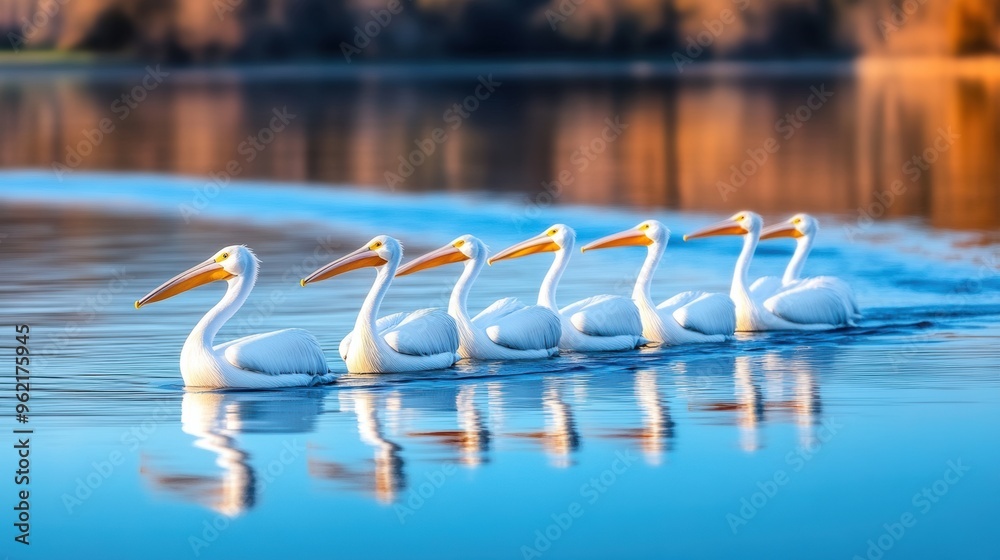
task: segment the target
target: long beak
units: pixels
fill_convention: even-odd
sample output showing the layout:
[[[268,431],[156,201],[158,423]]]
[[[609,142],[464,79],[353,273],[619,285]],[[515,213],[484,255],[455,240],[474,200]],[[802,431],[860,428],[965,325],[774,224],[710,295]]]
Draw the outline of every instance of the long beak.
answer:
[[[424,270],[447,264],[461,262],[469,258],[453,245],[448,245],[421,256],[407,263],[398,269],[395,276],[403,276]]]
[[[743,235],[749,232],[732,219],[727,219],[687,235],[683,237],[684,241],[688,241],[692,239],[724,235]]]
[[[335,276],[354,270],[366,267],[375,267],[383,265],[388,262],[368,247],[363,247],[351,253],[322,267],[300,281],[300,285],[304,287],[308,284],[328,279]]]
[[[199,286],[218,280],[227,280],[234,276],[213,259],[208,259],[169,280],[134,303],[136,310],[146,304],[164,300]]]
[[[589,250],[615,247],[632,246],[647,246],[652,244],[653,240],[647,236],[644,232],[636,229],[631,229],[606,236],[585,245],[581,248],[581,252],[585,252]]]
[[[797,238],[802,237],[802,233],[790,223],[784,222],[767,227],[762,230],[760,239],[763,240],[786,237]]]
[[[532,238],[507,248],[489,258],[487,262],[491,265],[497,261],[516,258],[543,252],[554,252],[562,249],[558,244],[554,242],[549,235],[541,234]]]

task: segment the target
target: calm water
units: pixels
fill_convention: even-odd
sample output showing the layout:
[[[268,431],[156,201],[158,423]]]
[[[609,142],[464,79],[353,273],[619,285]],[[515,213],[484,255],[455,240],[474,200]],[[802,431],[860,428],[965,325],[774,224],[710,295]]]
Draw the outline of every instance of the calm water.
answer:
[[[520,201],[488,203],[469,195],[387,196],[361,190],[239,184],[224,191],[187,225],[178,209],[201,183],[143,176],[75,176],[60,184],[45,173],[7,173],[2,207],[4,324],[30,323],[34,361],[31,552],[11,546],[9,525],[2,550],[13,558],[101,557],[204,558],[269,557],[533,557],[704,557],[711,556],[852,558],[881,537],[890,557],[994,557],[991,514],[999,497],[1000,448],[994,433],[1000,417],[998,247],[978,245],[979,234],[930,230],[917,221],[890,221],[872,225],[852,242],[838,217],[829,216],[808,272],[838,274],[853,283],[866,316],[859,328],[828,333],[747,335],[732,343],[514,363],[471,363],[431,375],[345,376],[329,387],[271,392],[195,392],[182,389],[177,364],[180,347],[192,324],[223,292],[210,286],[136,312],[132,300],[227,243],[246,242],[264,259],[261,280],[247,307],[224,330],[221,338],[295,325],[317,333],[336,371],[344,371],[335,347],[352,322],[372,276],[362,271],[305,291],[295,283],[303,272],[385,231],[402,238],[411,256],[470,230],[498,249],[556,221],[571,223],[586,240],[656,216],[680,234],[719,216],[561,206],[527,217]],[[694,287],[725,291],[738,248],[735,238],[684,244],[675,239],[655,284],[658,298]],[[559,290],[564,303],[596,293],[626,293],[644,253],[625,249],[576,256]],[[533,297],[549,259],[541,256],[487,269],[473,291],[469,306],[479,308],[504,295]],[[396,282],[382,312],[442,303],[458,270],[442,268]],[[777,274],[791,253],[787,244],[762,245],[753,273]],[[908,513],[916,524],[884,537]],[[2,405],[12,408],[9,378],[4,378]],[[10,478],[4,477],[5,504],[15,493]]]
[[[14,347],[14,323],[32,326],[32,546],[13,544],[14,451],[3,443],[0,555],[12,558],[483,557],[503,558],[712,557],[791,558],[996,558],[994,510],[1000,498],[1000,377],[1000,188],[1000,79],[966,74],[889,76],[853,71],[789,78],[745,72],[738,78],[498,79],[502,82],[406,180],[389,190],[384,175],[438,127],[449,127],[444,111],[476,91],[476,76],[402,80],[388,76],[273,79],[176,73],[121,119],[113,100],[142,80],[142,74],[81,75],[28,72],[0,74],[0,314],[4,349]],[[466,233],[476,234],[496,250],[564,221],[587,241],[655,216],[675,233],[654,285],[657,299],[693,288],[727,292],[740,242],[730,237],[683,244],[680,235],[746,206],[772,220],[801,209],[816,213],[824,227],[807,267],[809,274],[837,274],[852,284],[866,316],[858,328],[827,333],[748,334],[731,343],[510,363],[463,363],[452,370],[418,375],[342,376],[332,386],[275,392],[185,391],[178,370],[179,349],[194,323],[222,294],[221,286],[206,287],[136,311],[132,301],[227,244],[246,243],[264,260],[260,280],[246,307],[224,328],[219,340],[290,326],[308,328],[321,340],[334,371],[345,371],[335,349],[352,324],[373,275],[360,271],[302,290],[298,278],[381,233],[398,236],[411,257]],[[561,304],[600,293],[628,294],[644,252],[625,249],[576,255],[559,288]],[[472,310],[511,295],[533,300],[550,258],[539,255],[487,268],[469,297]],[[385,314],[444,304],[459,270],[445,267],[396,281],[381,311]],[[772,136],[781,146],[734,192],[717,186]],[[786,139],[778,122],[823,86],[835,93]],[[790,244],[775,241],[759,247],[752,274],[780,274],[791,254]],[[104,117],[115,125],[70,171],[52,172]],[[240,144],[270,126],[274,108],[297,115],[260,151]],[[576,151],[597,141],[616,116],[626,127],[584,166]],[[959,134],[916,174],[904,162],[935,147],[940,128]],[[12,426],[12,382],[0,378],[1,426]],[[907,189],[889,203],[882,192],[898,179]]]
[[[953,61],[792,67],[788,73],[738,67],[702,74],[687,72],[682,79],[659,72],[670,68],[637,66],[631,74],[611,71],[598,78],[568,78],[556,67],[540,66],[524,78],[525,69],[494,64],[363,73],[311,67],[255,72],[222,71],[213,73],[162,68],[143,91],[144,71],[111,71],[101,74],[0,70],[0,167],[51,169],[57,163],[65,175],[82,170],[133,170],[204,176],[225,173],[230,160],[238,164],[238,178],[342,184],[410,192],[490,190],[547,206],[556,192],[556,202],[728,212],[750,207],[769,212],[839,212],[857,217],[860,208],[873,217],[921,217],[939,228],[1000,229],[1000,163],[995,156],[1000,143],[1000,64],[985,62],[975,66]],[[868,207],[895,181],[904,181],[906,193],[884,208]],[[578,66],[577,72],[602,72],[606,67]],[[399,158],[417,163],[409,172]],[[273,121],[277,109],[288,122]]]

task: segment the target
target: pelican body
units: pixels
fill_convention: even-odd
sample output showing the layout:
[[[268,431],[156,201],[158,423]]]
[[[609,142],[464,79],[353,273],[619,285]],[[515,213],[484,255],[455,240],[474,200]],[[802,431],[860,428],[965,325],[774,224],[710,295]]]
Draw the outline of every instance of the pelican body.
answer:
[[[388,373],[418,371],[448,368],[458,360],[458,336],[455,321],[441,309],[423,309],[410,313],[398,313],[376,320],[381,303],[390,286],[402,257],[402,247],[396,239],[383,235],[374,238],[365,246],[317,270],[300,282],[302,286],[327,279],[358,268],[373,267],[377,269],[376,279],[360,310],[353,330],[340,344],[340,352],[350,373]]]
[[[647,255],[634,285],[633,300],[640,313],[642,325],[642,335],[649,340],[667,345],[704,342],[721,342],[732,338],[736,326],[735,307],[731,299],[724,294],[695,291],[683,292],[655,306],[651,296],[652,278],[665,252],[671,232],[663,224],[655,220],[647,220],[631,229],[604,237],[582,247],[582,251],[623,246],[647,246]]]
[[[244,246],[228,246],[214,256],[169,280],[135,303],[136,309],[150,303],[164,300],[199,286],[216,281],[226,281],[228,285],[225,295],[197,324],[186,340],[181,350],[180,369],[185,385],[189,387],[230,388],[270,388],[314,385],[332,381],[323,351],[315,337],[304,329],[287,329],[245,337],[215,346],[214,339],[219,330],[242,306],[252,290],[258,275],[259,263],[252,251]]]
[[[822,276],[802,278],[801,275],[806,259],[810,253],[819,227],[817,220],[805,213],[798,213],[786,221],[764,228],[761,233],[761,240],[790,237],[796,240],[796,248],[782,278],[762,277],[751,285],[751,292],[764,292],[770,289],[772,294],[779,286],[789,287],[796,286],[804,287],[811,286],[828,288],[838,293],[852,320],[859,320],[862,316],[853,292],[849,285],[838,277]]]
[[[763,221],[758,214],[744,210],[726,220],[685,236],[685,241],[698,238],[722,235],[739,235],[744,237],[742,249],[736,265],[730,295],[736,305],[737,331],[804,330],[826,330],[854,325],[841,296],[837,291],[823,285],[799,284],[785,285],[764,289],[759,286],[757,290],[752,290],[748,278],[750,265],[760,239]]]
[[[609,295],[594,296],[571,304],[560,310],[556,302],[556,293],[559,281],[568,265],[574,247],[576,234],[573,229],[562,224],[556,224],[539,235],[501,251],[487,261],[491,265],[498,261],[544,252],[554,252],[555,256],[540,288],[537,304],[551,310],[559,316],[561,323],[561,334],[559,345],[560,349],[588,351],[612,351],[633,349],[648,342],[642,336],[643,330],[640,314],[634,303],[627,298]]]
[[[487,250],[482,241],[470,235],[464,235],[439,249],[417,258],[400,268],[396,275],[401,276],[450,263],[464,262],[464,269],[450,296],[448,312],[458,325],[459,353],[463,358],[494,360],[547,358],[557,354],[561,330],[560,318],[548,308],[540,306],[526,306],[514,298],[507,298],[497,301],[471,319],[467,309],[467,299],[472,285],[487,261]]]

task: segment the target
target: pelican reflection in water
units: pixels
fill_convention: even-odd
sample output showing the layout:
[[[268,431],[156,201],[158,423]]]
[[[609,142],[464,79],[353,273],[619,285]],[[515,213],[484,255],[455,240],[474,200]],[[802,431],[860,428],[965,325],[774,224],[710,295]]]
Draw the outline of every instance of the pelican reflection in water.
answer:
[[[491,434],[476,403],[476,387],[472,385],[465,385],[458,390],[456,397],[456,409],[458,426],[458,430],[441,430],[412,432],[407,435],[411,437],[426,438],[455,449],[460,463],[468,467],[476,467],[488,460],[486,456],[490,446]]]
[[[739,440],[741,448],[748,453],[763,448],[760,438],[760,426],[773,412],[777,418],[790,411],[799,430],[800,445],[810,445],[814,440],[813,429],[821,409],[819,392],[809,360],[786,358],[772,351],[756,361],[751,356],[739,356],[735,358],[732,375],[735,402],[728,400],[713,400],[706,403],[694,402],[692,408],[720,412],[729,411],[737,413],[734,420],[740,432]],[[790,381],[794,387],[791,395],[786,398],[784,386]],[[764,378],[767,389],[766,394],[758,381],[760,377]],[[760,375],[755,375],[755,365]]]
[[[553,466],[559,468],[565,468],[572,465],[571,456],[580,447],[580,436],[572,409],[563,397],[561,388],[556,386],[550,378],[545,380],[547,386],[543,395],[543,403],[546,413],[546,423],[544,431],[517,433],[510,434],[514,437],[526,438],[540,442],[548,455]]]
[[[739,445],[745,452],[753,452],[761,448],[759,439],[758,426],[765,418],[764,396],[753,376],[751,356],[721,356],[715,359],[697,360],[689,364],[682,362],[674,365],[679,372],[691,409],[719,413],[735,412],[735,417],[727,417],[727,424],[731,420],[739,428]],[[715,389],[732,379],[734,400],[714,397]]]
[[[765,418],[765,401],[759,384],[754,381],[751,361],[748,356],[738,356],[735,363],[734,378],[734,391],[738,407],[737,423],[740,433],[740,447],[747,452],[753,452],[761,448],[758,426]]]
[[[668,447],[669,440],[674,438],[674,423],[671,418],[669,408],[661,395],[656,371],[644,370],[636,373],[634,379],[634,391],[638,406],[642,413],[643,423],[642,427],[611,430],[605,437],[634,441],[640,449],[647,464],[653,466],[660,465]]]
[[[317,417],[322,409],[322,389],[311,389],[292,393],[189,391],[184,394],[181,406],[181,425],[183,432],[195,436],[194,447],[216,454],[215,464],[222,469],[221,475],[191,474],[178,469],[167,469],[144,456],[139,471],[155,490],[180,497],[184,501],[196,503],[230,517],[238,516],[256,505],[259,495],[273,479],[273,469],[268,470],[272,462],[282,462],[282,471],[288,468],[281,455],[291,444],[294,456],[295,444],[286,439],[279,445],[270,458],[265,450],[257,453],[256,468],[251,454],[240,446],[238,435],[249,433],[300,434],[314,431]]]
[[[763,366],[768,382],[768,408],[790,414],[798,429],[800,446],[810,446],[816,441],[815,428],[822,407],[818,386],[815,379],[813,365],[807,357],[797,356],[789,358],[776,352],[771,352],[764,356]],[[790,395],[786,395],[786,388],[791,385]]]
[[[339,482],[354,490],[373,493],[379,502],[390,503],[396,499],[398,493],[405,488],[406,482],[403,459],[400,453],[403,448],[385,437],[383,427],[377,415],[379,404],[375,394],[366,390],[342,391],[340,397],[341,411],[354,411],[361,441],[373,450],[372,468],[353,468],[342,462],[321,459],[311,455],[308,460],[308,469],[311,476]]]

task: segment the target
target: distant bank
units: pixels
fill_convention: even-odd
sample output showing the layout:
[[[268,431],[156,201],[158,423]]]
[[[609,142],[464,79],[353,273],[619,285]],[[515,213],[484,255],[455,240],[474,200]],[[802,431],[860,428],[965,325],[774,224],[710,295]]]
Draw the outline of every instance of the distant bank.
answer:
[[[159,65],[190,79],[229,78],[293,81],[317,79],[394,79],[417,80],[456,79],[489,74],[502,78],[551,79],[605,78],[620,79],[711,77],[778,77],[850,75],[861,72],[960,75],[1000,75],[1000,56],[962,57],[867,57],[852,59],[828,59],[769,61],[727,60],[723,61],[621,60],[488,60],[358,63],[348,64],[337,61],[296,61],[284,63],[224,64],[215,65],[148,63],[131,59],[25,52],[17,54],[0,54],[0,80],[54,75],[117,79],[143,74],[149,65]]]

